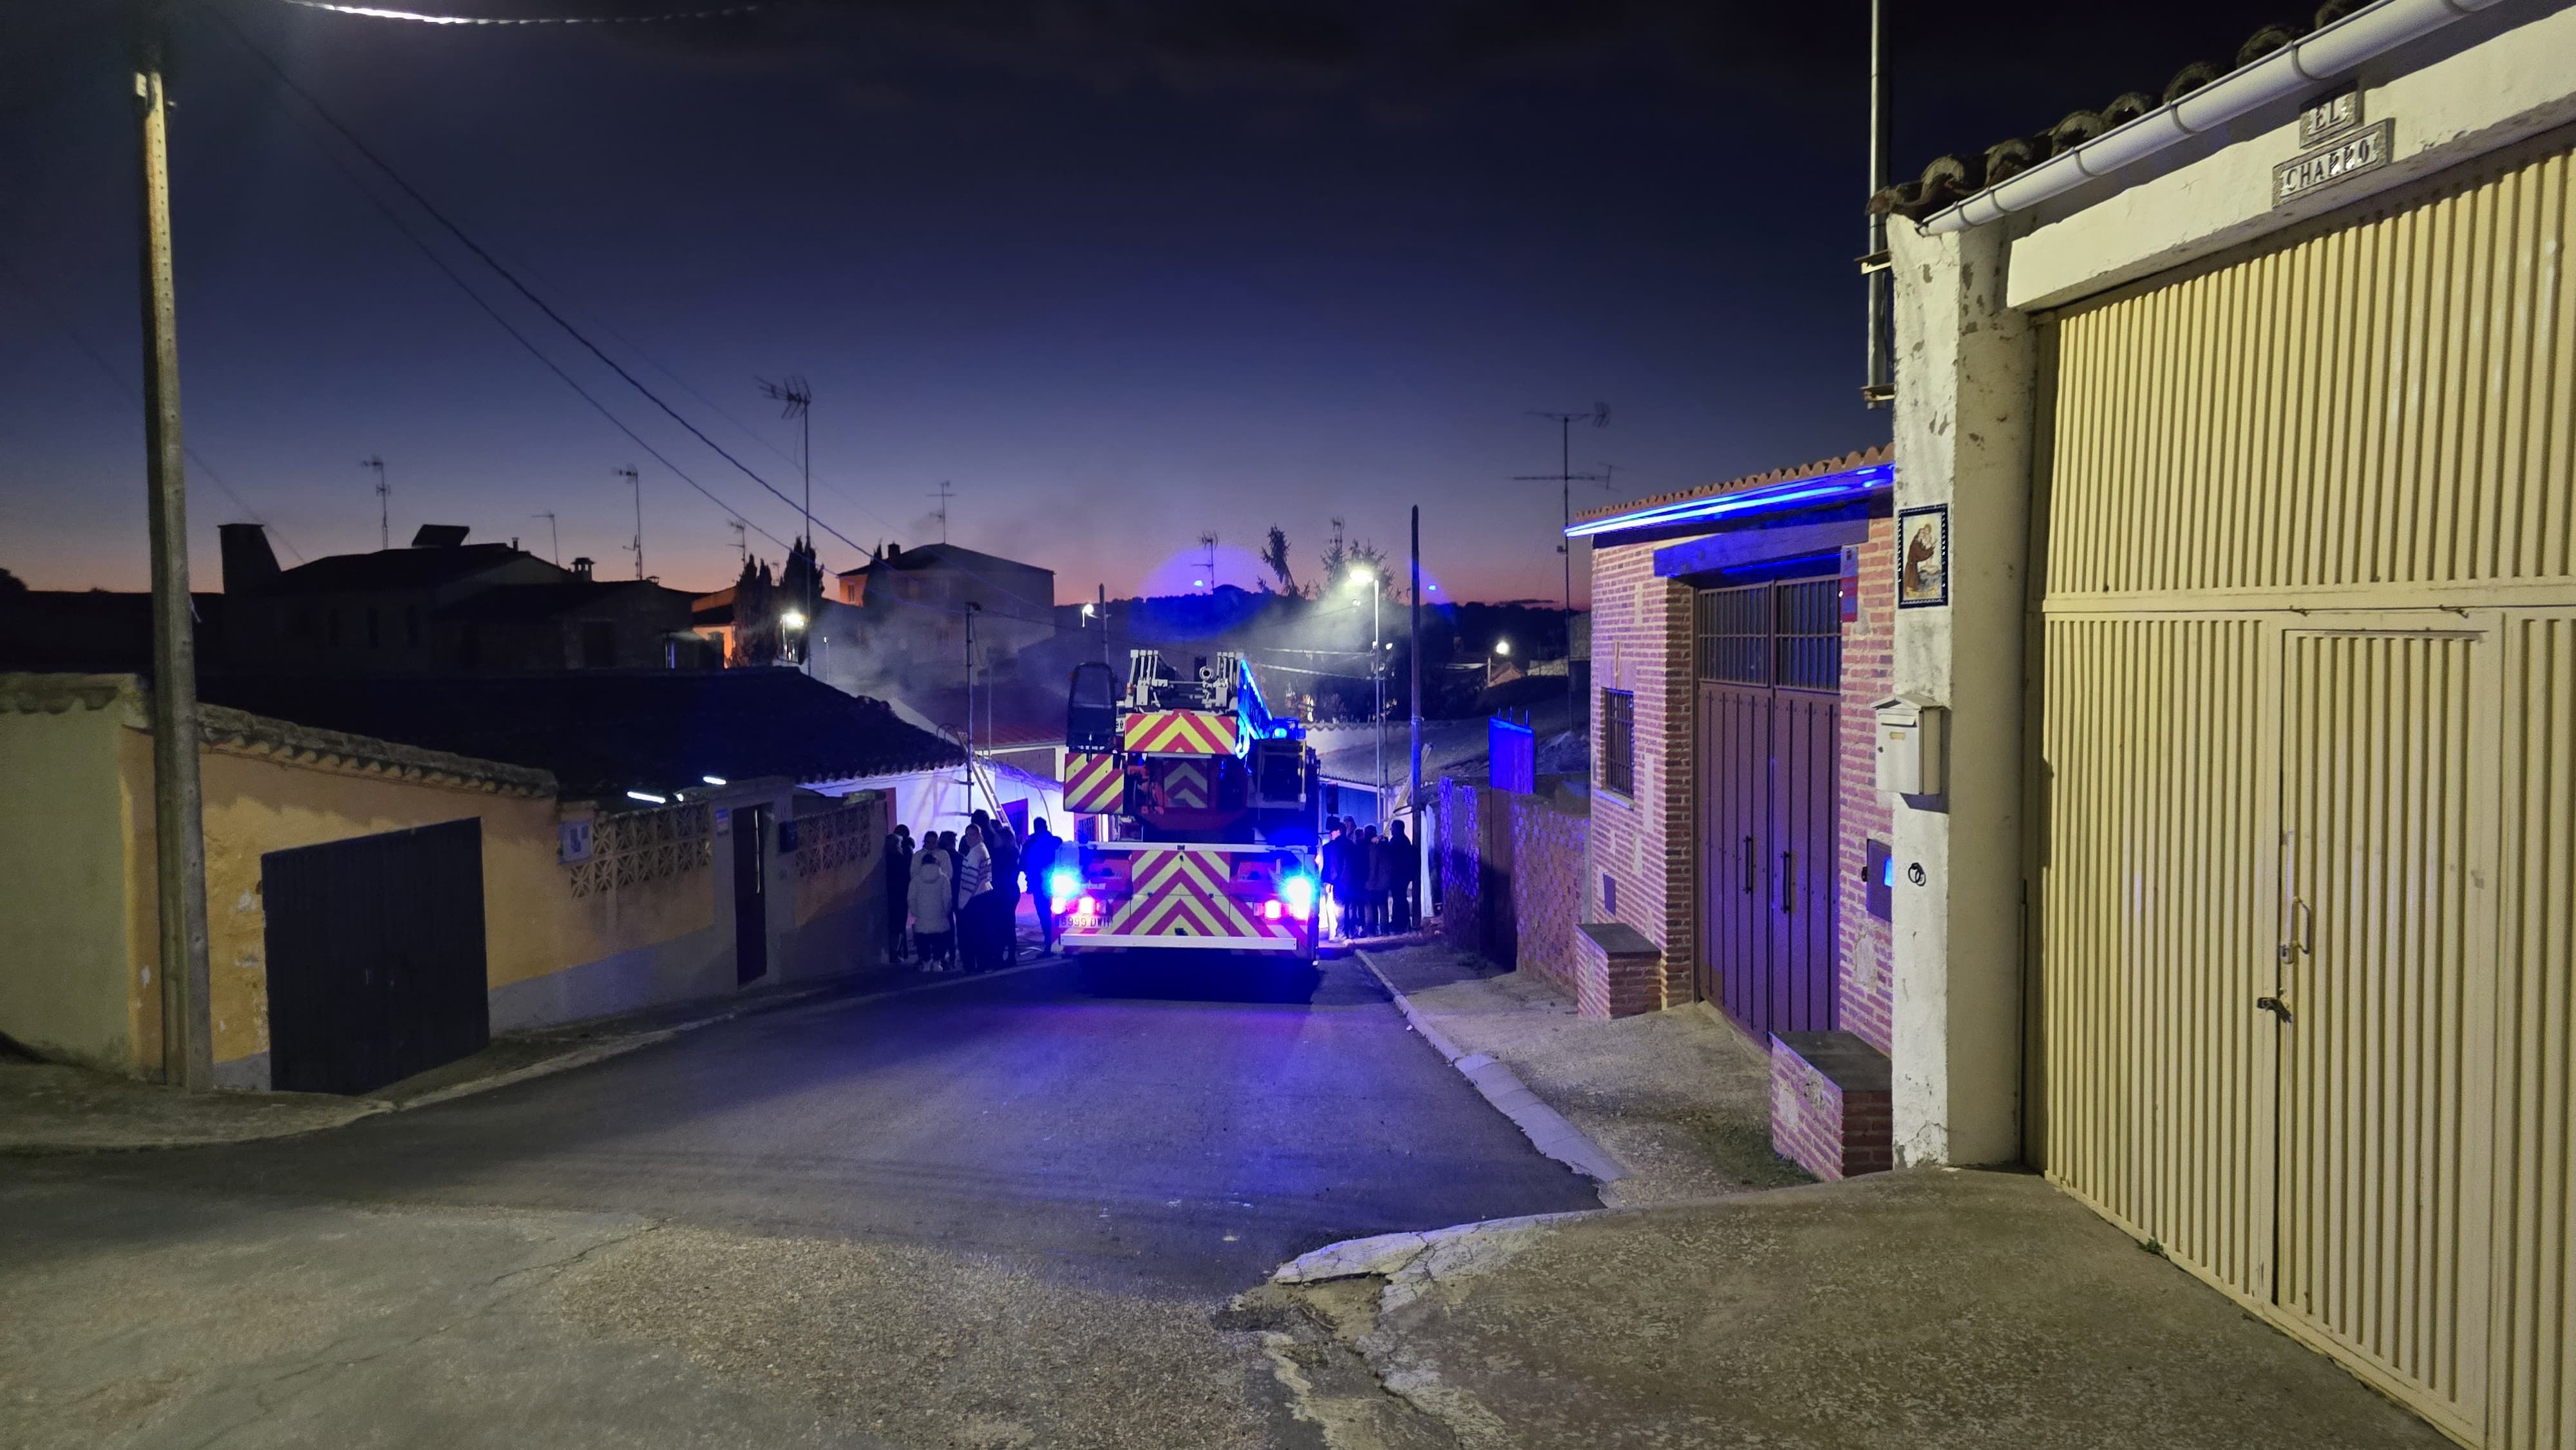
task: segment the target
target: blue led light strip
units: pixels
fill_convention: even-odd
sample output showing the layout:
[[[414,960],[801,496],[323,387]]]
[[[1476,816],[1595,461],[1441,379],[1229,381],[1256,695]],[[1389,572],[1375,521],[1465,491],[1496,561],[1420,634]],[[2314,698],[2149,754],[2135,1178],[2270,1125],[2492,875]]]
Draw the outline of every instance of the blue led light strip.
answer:
[[[1879,464],[1843,473],[1673,503],[1576,523],[1563,530],[1567,538],[1730,517],[1742,514],[1801,507],[1864,496],[1893,488],[1893,464]]]

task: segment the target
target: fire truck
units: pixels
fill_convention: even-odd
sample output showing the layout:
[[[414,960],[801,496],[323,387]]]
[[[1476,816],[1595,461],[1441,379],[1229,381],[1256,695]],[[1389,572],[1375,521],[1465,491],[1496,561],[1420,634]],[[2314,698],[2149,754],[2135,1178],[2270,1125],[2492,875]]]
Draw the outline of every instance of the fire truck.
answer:
[[[1174,667],[1156,650],[1136,650],[1122,690],[1106,661],[1080,664],[1068,682],[1068,762],[1062,793],[1066,813],[1090,818],[1069,863],[1052,871],[1047,888],[1066,952],[1154,949],[1275,953],[1310,962],[1315,957],[1320,895],[1316,865],[1321,797],[1319,766],[1300,722],[1269,712],[1248,666],[1237,654],[1221,653]]]

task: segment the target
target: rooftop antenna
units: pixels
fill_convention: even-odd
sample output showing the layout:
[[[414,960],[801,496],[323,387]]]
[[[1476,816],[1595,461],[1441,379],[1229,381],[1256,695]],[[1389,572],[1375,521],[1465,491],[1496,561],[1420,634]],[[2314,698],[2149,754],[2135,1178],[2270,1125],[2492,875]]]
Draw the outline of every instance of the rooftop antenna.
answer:
[[[631,548],[635,557],[636,577],[639,581],[644,579],[643,527],[642,521],[640,493],[640,475],[635,468],[628,466],[612,469],[613,474],[627,481],[634,492],[636,529]]]
[[[1218,536],[1214,531],[1200,535],[1198,541],[1205,557],[1202,577],[1196,581],[1201,587],[1205,587],[1212,593],[1216,583],[1216,550]]]
[[[560,566],[559,549],[559,533],[557,527],[557,515],[551,511],[530,514],[530,518],[541,518],[549,522],[550,554],[550,561]]]
[[[782,404],[782,417],[800,422],[799,460],[803,475],[802,540],[807,559],[805,572],[807,597],[803,602],[804,612],[810,621],[817,612],[816,590],[819,561],[813,542],[814,530],[811,506],[810,427],[811,390],[804,376],[791,374],[776,382],[756,380],[762,395]],[[639,503],[639,575],[640,579],[640,507]]]
[[[1607,475],[1591,473],[1576,474],[1570,470],[1570,428],[1574,421],[1587,420],[1596,428],[1607,427],[1611,410],[1606,403],[1597,401],[1589,411],[1555,412],[1540,410],[1524,410],[1530,415],[1557,421],[1560,425],[1561,471],[1555,475],[1514,475],[1514,481],[1560,481],[1562,526],[1571,527],[1570,488],[1572,480],[1607,481]],[[1571,549],[1561,527],[1557,548],[1564,561],[1564,611],[1571,620]],[[1571,687],[1571,674],[1569,670],[1569,691]]]
[[[748,562],[746,527],[745,520],[733,519],[727,523],[736,540],[739,563],[744,564]]]
[[[935,515],[940,525],[942,544],[948,543],[949,501],[955,494],[950,481],[941,480],[934,495],[938,500],[938,507]]]
[[[390,550],[389,487],[386,479],[385,464],[380,456],[372,456],[359,462],[362,468],[372,470],[375,475],[374,491],[380,502],[380,550]]]

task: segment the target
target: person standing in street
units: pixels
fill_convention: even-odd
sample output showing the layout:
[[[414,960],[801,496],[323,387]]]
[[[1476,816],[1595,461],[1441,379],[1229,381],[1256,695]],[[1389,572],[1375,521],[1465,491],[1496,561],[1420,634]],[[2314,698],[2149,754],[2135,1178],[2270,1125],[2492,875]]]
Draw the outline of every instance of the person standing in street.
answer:
[[[1347,937],[1351,928],[1351,905],[1347,883],[1348,843],[1344,834],[1347,823],[1339,816],[1327,816],[1325,820],[1325,838],[1319,849],[1319,869],[1325,896],[1324,912],[1328,937]]]
[[[997,818],[990,824],[989,835],[995,900],[991,908],[994,952],[1000,964],[1016,964],[1018,957],[1016,921],[1021,875],[1020,845],[1006,818]]]
[[[980,824],[970,824],[961,839],[956,876],[957,922],[960,957],[966,971],[982,971],[991,964],[992,952],[986,918],[992,904],[988,899],[993,893],[992,861]]]
[[[1062,842],[1050,830],[1046,821],[1041,817],[1033,822],[1031,832],[1021,852],[1021,867],[1040,929],[1043,951],[1053,953],[1057,948],[1057,931],[1049,880],[1057,861]]]
[[[951,884],[947,855],[936,848],[935,837],[925,837],[934,843],[924,848],[912,863],[909,897],[916,957],[922,971],[952,971],[954,941]]]
[[[1386,934],[1389,890],[1393,879],[1388,845],[1381,837],[1375,825],[1364,829],[1359,860],[1360,870],[1364,873],[1363,912],[1368,934],[1374,936]]]
[[[913,851],[909,828],[898,824],[886,838],[882,866],[885,886],[886,936],[886,958],[889,963],[901,962],[906,956],[906,930],[910,898],[910,882]]]
[[[1408,834],[1402,820],[1390,824],[1388,837],[1383,848],[1389,863],[1389,903],[1390,929],[1396,932],[1410,932],[1417,928],[1419,917],[1414,898],[1420,863],[1417,844]]]

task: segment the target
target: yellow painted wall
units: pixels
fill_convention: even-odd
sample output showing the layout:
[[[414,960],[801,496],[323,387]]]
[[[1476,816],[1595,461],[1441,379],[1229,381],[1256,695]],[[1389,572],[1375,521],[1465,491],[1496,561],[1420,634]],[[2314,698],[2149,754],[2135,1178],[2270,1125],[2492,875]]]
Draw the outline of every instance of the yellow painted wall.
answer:
[[[73,703],[61,713],[0,711],[0,884],[0,1032],[50,1056],[123,1071],[132,1063],[124,983],[129,979],[127,836],[120,828],[119,712],[113,702],[95,706]]]
[[[259,870],[264,853],[474,817],[481,819],[488,986],[497,988],[708,928],[715,922],[713,872],[702,866],[660,882],[573,897],[568,869],[558,862],[556,801],[209,746],[201,755],[205,820],[213,1057],[219,1064],[265,1052],[268,1045],[264,904]],[[135,845],[127,862],[127,1010],[134,1068],[145,1068],[159,1059],[159,1000],[143,975],[158,959],[150,738],[141,730],[121,729],[115,742],[127,831]]]

